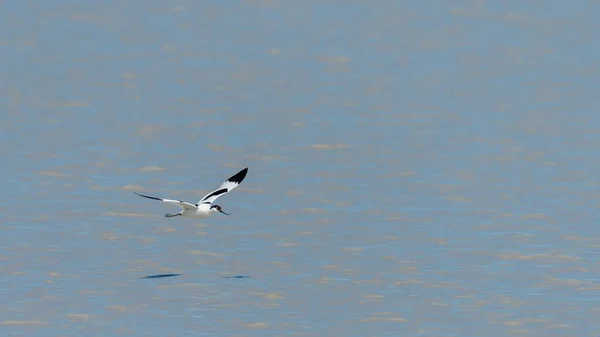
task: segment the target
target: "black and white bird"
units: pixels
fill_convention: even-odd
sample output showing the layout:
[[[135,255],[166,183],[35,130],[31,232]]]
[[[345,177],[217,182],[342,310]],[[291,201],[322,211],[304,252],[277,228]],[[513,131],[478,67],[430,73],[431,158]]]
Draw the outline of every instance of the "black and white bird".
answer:
[[[249,168],[245,168],[222,183],[219,188],[209,193],[201,199],[198,203],[194,204],[184,201],[166,199],[145,195],[135,192],[134,193],[140,196],[151,199],[173,204],[178,206],[182,209],[179,213],[171,214],[165,214],[165,217],[169,217],[180,216],[192,218],[205,218],[209,216],[214,212],[219,212],[226,215],[230,215],[222,210],[221,206],[217,205],[212,205],[214,201],[221,196],[225,195],[239,185],[244,180]]]

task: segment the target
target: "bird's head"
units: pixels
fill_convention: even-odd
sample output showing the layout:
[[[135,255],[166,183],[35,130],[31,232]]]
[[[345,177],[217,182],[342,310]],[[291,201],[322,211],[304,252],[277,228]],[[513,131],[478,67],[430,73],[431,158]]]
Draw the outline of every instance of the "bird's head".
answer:
[[[222,210],[221,206],[217,205],[212,205],[210,208],[211,211],[215,212],[219,212],[226,215],[231,215],[227,213],[226,213]]]

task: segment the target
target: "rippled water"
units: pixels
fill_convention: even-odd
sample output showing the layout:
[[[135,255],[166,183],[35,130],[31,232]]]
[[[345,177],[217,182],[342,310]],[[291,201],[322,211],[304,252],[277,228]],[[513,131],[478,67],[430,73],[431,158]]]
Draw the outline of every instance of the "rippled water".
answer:
[[[110,2],[56,1],[5,1],[0,4],[0,107],[1,192],[0,213],[0,333],[4,336],[590,336],[599,335],[598,198],[600,116],[597,111],[599,4],[550,1],[457,2],[389,1],[144,1]],[[162,217],[175,208],[133,195],[133,191],[194,202],[246,165],[251,169],[243,184],[218,202],[232,217],[217,215],[205,220]]]

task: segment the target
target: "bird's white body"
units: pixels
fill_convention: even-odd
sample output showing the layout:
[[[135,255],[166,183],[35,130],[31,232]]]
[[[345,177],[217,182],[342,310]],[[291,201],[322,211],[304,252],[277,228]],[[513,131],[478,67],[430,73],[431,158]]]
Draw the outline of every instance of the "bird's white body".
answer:
[[[210,209],[211,204],[200,204],[197,208],[194,204],[194,209],[188,208],[189,209],[184,208],[181,213],[181,216],[191,218],[206,218],[210,216],[214,211]]]
[[[220,205],[213,205],[214,201],[221,196],[227,194],[241,183],[247,174],[248,168],[245,168],[221,184],[219,188],[204,196],[198,203],[194,204],[184,201],[160,198],[141,194],[134,192],[136,194],[143,197],[167,203],[170,203],[178,206],[182,209],[179,213],[173,214],[166,214],[165,217],[170,217],[179,216],[191,218],[205,218],[216,212],[220,212],[224,214],[230,215],[222,211]]]

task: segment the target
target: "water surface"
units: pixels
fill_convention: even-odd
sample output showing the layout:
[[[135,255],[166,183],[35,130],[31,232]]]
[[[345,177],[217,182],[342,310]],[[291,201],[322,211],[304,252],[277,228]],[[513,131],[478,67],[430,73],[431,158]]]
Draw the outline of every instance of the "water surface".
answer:
[[[523,1],[484,2],[362,1],[146,1],[106,2],[59,0],[2,2],[0,14],[0,107],[1,173],[0,235],[0,331],[3,336],[458,336],[593,336],[599,334],[598,198],[600,116],[597,111],[599,5],[593,2]],[[135,196],[133,191],[194,202],[246,165],[251,169],[243,184],[218,202],[232,217],[217,215],[205,220],[162,217],[174,208]]]

